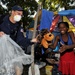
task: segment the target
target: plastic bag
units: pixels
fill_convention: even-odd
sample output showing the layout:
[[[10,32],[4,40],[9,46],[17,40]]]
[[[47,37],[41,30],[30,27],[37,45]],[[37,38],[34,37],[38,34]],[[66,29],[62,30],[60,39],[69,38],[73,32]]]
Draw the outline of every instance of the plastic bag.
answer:
[[[27,65],[25,64],[29,64],[33,62],[33,57],[30,55],[25,54],[21,47],[10,38],[10,36],[5,34],[5,36],[4,34],[1,38],[0,36],[0,75],[3,75],[1,74],[6,75],[14,75],[15,73],[15,68],[16,66],[20,68],[22,70],[23,69],[22,64]]]

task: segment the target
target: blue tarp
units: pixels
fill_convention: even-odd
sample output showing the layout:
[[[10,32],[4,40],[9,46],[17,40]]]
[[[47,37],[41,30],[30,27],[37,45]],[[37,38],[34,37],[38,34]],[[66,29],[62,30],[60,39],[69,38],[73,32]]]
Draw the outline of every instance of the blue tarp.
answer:
[[[70,9],[72,10],[64,10],[57,13],[61,16],[67,16],[70,15],[68,16],[72,15],[70,16],[75,15],[75,9]]]
[[[40,29],[41,30],[46,28],[46,29],[50,30],[50,29],[52,22],[53,15],[54,15],[52,11],[48,11],[45,9],[43,9],[42,12],[41,21],[39,30]]]

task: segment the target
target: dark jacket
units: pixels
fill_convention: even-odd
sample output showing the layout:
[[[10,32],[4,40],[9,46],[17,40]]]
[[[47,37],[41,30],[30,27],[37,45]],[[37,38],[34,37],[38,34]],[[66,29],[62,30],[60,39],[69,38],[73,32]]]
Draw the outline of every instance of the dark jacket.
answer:
[[[25,38],[23,34],[23,27],[20,27],[22,26],[18,24],[20,23],[16,23],[14,24],[9,21],[9,16],[5,16],[3,19],[3,21],[0,25],[0,31],[2,31],[7,34],[10,35],[11,38],[17,43],[25,50],[27,46],[31,45],[32,43],[31,44],[30,39]]]

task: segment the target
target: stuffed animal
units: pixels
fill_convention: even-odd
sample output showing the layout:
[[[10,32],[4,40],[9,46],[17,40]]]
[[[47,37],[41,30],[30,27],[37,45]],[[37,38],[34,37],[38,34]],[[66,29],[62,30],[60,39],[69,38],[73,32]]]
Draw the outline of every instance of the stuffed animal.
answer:
[[[54,35],[46,29],[43,29],[41,32],[42,35],[41,44],[44,48],[48,48],[50,44],[51,46],[52,43],[53,38],[54,40]]]
[[[38,51],[40,49],[41,50],[41,52],[43,51],[43,53],[41,53],[41,58],[42,58],[42,61],[45,61],[46,62],[48,60],[47,58],[52,59],[48,61],[50,62],[51,64],[54,64],[55,61],[54,58],[56,57],[54,56],[54,52],[52,51],[52,49],[50,50],[49,45],[52,45],[54,39],[54,34],[49,31],[48,31],[48,29],[43,29],[39,33],[38,37],[37,38],[39,40],[40,44],[39,44],[40,46],[39,46],[40,48],[38,49],[38,46],[36,50]],[[40,55],[37,55],[38,58]],[[37,50],[38,49],[38,50]],[[37,52],[36,52],[37,53]],[[47,60],[46,59],[47,59]],[[51,62],[50,61],[51,61]]]

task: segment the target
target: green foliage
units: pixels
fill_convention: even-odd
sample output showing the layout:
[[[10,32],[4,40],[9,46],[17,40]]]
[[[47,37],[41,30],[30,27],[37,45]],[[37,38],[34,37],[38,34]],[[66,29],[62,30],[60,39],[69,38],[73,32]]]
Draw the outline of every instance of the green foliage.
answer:
[[[65,10],[69,9],[73,9],[75,6],[70,6],[71,3],[72,5],[75,1],[73,0],[39,0],[39,2],[42,2],[42,5],[44,9],[46,9],[54,11],[59,11],[59,6],[60,8],[64,7]]]

